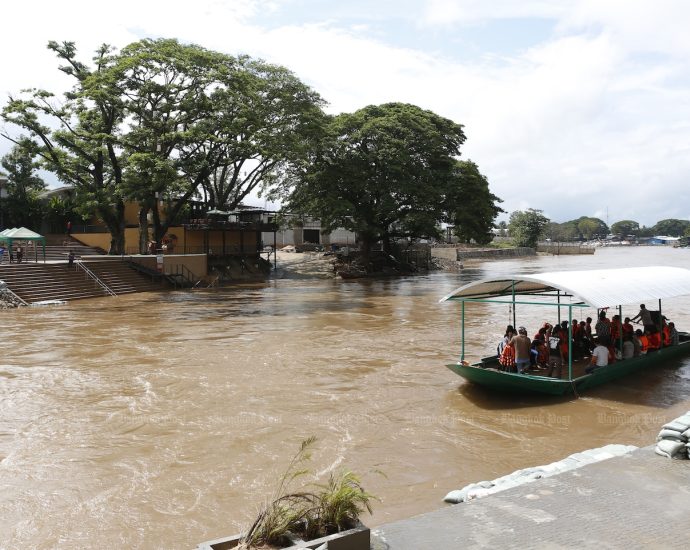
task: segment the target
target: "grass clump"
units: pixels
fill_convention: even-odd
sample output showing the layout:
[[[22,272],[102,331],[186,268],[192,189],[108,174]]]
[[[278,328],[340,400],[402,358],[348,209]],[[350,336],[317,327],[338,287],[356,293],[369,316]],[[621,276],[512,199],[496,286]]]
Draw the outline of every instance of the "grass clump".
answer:
[[[272,497],[260,510],[254,522],[242,538],[239,548],[282,547],[290,545],[292,536],[313,539],[350,529],[358,524],[359,518],[364,511],[372,512],[371,501],[376,498],[364,490],[357,475],[347,470],[336,473],[331,472],[325,484],[311,484],[312,490],[294,491],[290,489],[297,479],[311,472],[302,466],[311,459],[310,449],[316,443],[316,437],[312,436],[302,442],[298,451],[292,459],[280,480]]]

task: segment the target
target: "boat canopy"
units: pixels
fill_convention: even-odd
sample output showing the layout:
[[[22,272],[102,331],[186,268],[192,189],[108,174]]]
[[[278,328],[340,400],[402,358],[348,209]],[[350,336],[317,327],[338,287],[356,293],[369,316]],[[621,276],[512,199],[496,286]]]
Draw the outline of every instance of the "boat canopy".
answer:
[[[657,300],[690,294],[690,270],[682,268],[662,266],[624,268],[578,271],[551,272],[527,274],[517,274],[512,277],[486,279],[470,283],[455,290],[439,301],[449,300],[491,299],[503,296],[534,295],[556,292],[562,295],[569,295],[589,306],[599,308]]]

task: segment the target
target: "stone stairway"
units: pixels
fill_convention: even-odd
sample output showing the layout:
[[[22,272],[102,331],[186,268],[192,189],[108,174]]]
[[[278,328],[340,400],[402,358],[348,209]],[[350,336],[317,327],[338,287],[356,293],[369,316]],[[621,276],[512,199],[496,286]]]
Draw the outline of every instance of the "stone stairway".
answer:
[[[160,281],[156,281],[130,267],[126,262],[119,260],[106,260],[104,261],[93,261],[85,262],[85,265],[112,290],[117,294],[161,290],[163,287]]]
[[[76,266],[70,267],[66,264],[30,264],[4,264],[0,266],[0,280],[4,281],[10,289],[27,303],[32,303],[47,300],[72,300],[105,296],[109,294],[82,270]],[[153,281],[132,269],[124,262],[117,260],[107,260],[103,261],[85,262],[86,266],[117,294],[161,290],[161,284]]]

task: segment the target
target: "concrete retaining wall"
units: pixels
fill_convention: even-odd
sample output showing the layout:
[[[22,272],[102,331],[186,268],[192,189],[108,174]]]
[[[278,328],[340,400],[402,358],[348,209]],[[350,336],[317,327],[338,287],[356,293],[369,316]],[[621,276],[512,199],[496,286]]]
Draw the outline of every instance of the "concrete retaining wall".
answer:
[[[450,247],[435,247],[431,249],[431,254],[433,258],[449,261],[461,261],[469,259],[487,259],[510,258],[536,255],[535,249],[524,247],[492,249],[475,249],[461,248],[449,246]]]
[[[595,254],[595,247],[589,246],[584,246],[579,243],[538,243],[536,250],[541,253],[546,253],[556,255],[566,255],[589,254]]]

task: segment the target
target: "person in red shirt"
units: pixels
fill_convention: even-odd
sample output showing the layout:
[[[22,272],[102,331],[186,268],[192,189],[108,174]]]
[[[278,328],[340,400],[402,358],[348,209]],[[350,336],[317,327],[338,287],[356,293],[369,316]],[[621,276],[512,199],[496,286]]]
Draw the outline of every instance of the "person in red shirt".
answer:
[[[624,324],[623,322],[622,328],[624,339],[626,335],[632,338],[632,337],[634,333],[634,328],[629,317],[625,317]]]

